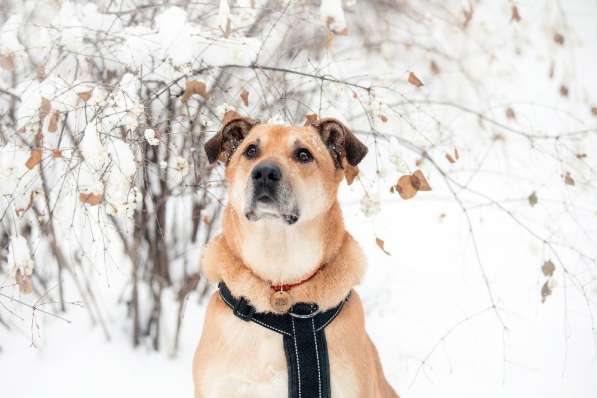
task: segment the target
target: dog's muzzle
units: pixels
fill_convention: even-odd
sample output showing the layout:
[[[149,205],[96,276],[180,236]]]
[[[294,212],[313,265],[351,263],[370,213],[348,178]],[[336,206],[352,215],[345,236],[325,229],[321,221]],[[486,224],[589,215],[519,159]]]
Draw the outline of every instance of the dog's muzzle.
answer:
[[[268,204],[276,202],[282,175],[280,168],[276,165],[272,163],[266,163],[256,166],[252,171],[251,176],[253,183],[253,197],[256,202],[260,202]]]
[[[265,161],[255,166],[251,173],[250,180],[247,186],[249,194],[247,209],[245,213],[246,218],[251,221],[256,221],[264,217],[282,218],[289,225],[296,223],[299,217],[299,211],[294,201],[291,188],[288,183],[283,181],[283,175],[279,166],[275,163],[271,161]]]

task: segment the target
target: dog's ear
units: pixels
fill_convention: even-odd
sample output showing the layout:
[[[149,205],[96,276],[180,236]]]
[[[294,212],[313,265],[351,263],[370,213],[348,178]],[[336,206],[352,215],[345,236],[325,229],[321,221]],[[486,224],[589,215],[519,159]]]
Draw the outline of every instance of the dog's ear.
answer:
[[[327,147],[332,157],[337,168],[342,168],[344,158],[350,166],[357,166],[367,153],[369,149],[360,141],[356,137],[346,126],[337,120],[332,118],[323,118],[316,120],[308,120],[307,123],[318,130],[323,141]]]
[[[227,163],[234,152],[249,132],[259,121],[242,116],[232,111],[228,111],[224,117],[223,126],[219,132],[205,143],[204,148],[210,163],[221,160]]]

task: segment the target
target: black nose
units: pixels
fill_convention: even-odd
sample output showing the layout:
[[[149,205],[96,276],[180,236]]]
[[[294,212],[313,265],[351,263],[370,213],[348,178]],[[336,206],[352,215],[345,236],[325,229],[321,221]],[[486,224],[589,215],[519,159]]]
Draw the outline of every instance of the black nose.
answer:
[[[265,185],[269,185],[274,184],[281,179],[281,170],[277,165],[270,163],[259,165],[252,171],[252,178],[255,183],[260,183]]]

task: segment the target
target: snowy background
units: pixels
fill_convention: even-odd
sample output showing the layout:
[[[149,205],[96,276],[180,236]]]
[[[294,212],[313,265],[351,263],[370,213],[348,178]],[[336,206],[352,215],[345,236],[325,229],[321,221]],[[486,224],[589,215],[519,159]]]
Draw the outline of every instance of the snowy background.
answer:
[[[379,351],[388,379],[402,397],[597,397],[597,98],[597,1],[413,1],[349,0],[156,2],[143,0],[80,1],[0,0],[0,391],[10,397],[192,396],[191,359],[201,331],[207,294],[213,290],[200,275],[198,261],[204,243],[218,231],[223,197],[222,168],[208,166],[201,144],[217,130],[224,113],[231,109],[266,121],[302,124],[307,115],[335,116],[345,121],[371,149],[356,181],[341,188],[340,197],[348,229],[362,245],[370,262],[366,279],[358,289],[364,299],[368,330]],[[433,190],[406,195],[404,181],[419,169]]]

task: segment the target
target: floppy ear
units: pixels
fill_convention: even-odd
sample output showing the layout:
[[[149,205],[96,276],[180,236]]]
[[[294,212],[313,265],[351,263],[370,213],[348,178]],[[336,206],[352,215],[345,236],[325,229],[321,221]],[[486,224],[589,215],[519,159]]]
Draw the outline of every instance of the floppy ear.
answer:
[[[247,117],[243,117],[235,113],[227,113],[224,118],[224,124],[219,132],[205,143],[204,149],[211,164],[218,160],[222,160],[227,163],[234,152],[238,147],[242,141],[248,134],[252,127],[253,127],[259,122]]]
[[[356,137],[346,126],[337,120],[332,118],[325,118],[307,122],[318,130],[323,141],[327,147],[332,157],[337,168],[343,168],[343,159],[346,159],[349,165],[353,166],[357,166],[367,153],[369,149],[360,141]]]

